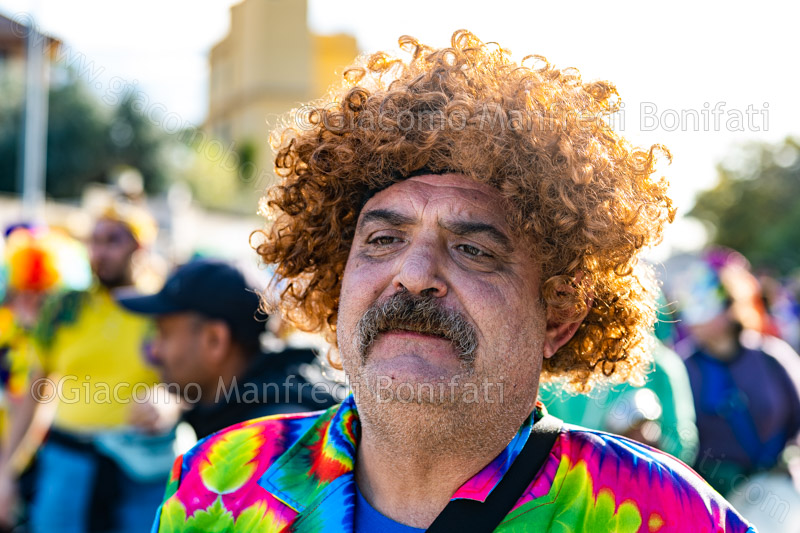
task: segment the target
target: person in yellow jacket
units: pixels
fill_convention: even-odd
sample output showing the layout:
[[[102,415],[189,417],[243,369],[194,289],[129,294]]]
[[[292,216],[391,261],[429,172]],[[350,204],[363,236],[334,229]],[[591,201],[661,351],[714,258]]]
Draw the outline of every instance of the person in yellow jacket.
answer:
[[[40,449],[34,495],[30,511],[30,525],[33,532],[143,531],[159,500],[172,456],[172,417],[164,415],[165,409],[156,409],[158,375],[147,361],[147,349],[152,330],[150,322],[121,308],[112,297],[113,291],[134,285],[132,261],[136,251],[153,239],[155,226],[143,210],[132,205],[117,204],[107,209],[97,220],[88,243],[90,264],[96,281],[88,290],[66,292],[45,303],[33,336],[42,371],[32,379],[28,403],[56,404],[55,412],[47,440]],[[15,443],[11,443],[0,457],[0,470],[10,459]]]

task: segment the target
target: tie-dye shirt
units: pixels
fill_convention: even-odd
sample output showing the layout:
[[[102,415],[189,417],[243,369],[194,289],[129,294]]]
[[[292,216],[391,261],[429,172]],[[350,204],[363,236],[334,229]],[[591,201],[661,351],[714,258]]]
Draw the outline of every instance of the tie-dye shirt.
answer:
[[[164,502],[158,512],[152,532],[352,532],[356,490],[353,465],[361,427],[352,395],[339,406],[320,413],[306,413],[263,418],[238,424],[200,441],[191,451],[176,460]],[[711,533],[753,531],[729,504],[683,463],[661,452],[628,439],[565,424],[544,465],[495,531],[506,533],[530,531],[545,532],[600,532],[641,533],[650,532]],[[529,437],[532,425],[542,416],[543,408],[538,406],[503,452],[461,487],[451,497],[484,501],[503,477]]]

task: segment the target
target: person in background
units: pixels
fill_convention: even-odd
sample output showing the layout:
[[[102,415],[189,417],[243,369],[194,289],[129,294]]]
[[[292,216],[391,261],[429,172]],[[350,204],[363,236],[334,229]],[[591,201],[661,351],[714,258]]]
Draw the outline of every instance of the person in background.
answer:
[[[800,350],[800,304],[796,299],[789,285],[776,277],[766,274],[761,274],[758,279],[763,291],[764,299],[767,310],[774,323],[776,336],[787,342],[795,351]]]
[[[779,466],[786,445],[796,444],[800,430],[800,358],[788,344],[764,332],[768,323],[758,282],[750,272],[745,258],[733,250],[715,249],[688,267],[676,285],[684,291],[677,294],[680,314],[689,336],[676,345],[676,350],[685,356],[694,398],[699,434],[699,451],[695,466],[711,485],[724,494],[728,494],[750,476]]]
[[[325,387],[308,383],[299,373],[299,366],[315,363],[316,355],[312,350],[288,348],[278,353],[263,353],[261,341],[267,316],[259,312],[259,298],[240,271],[224,262],[211,260],[197,260],[178,268],[169,278],[160,292],[155,295],[119,297],[118,302],[130,311],[155,318],[157,330],[152,349],[154,361],[158,364],[162,379],[171,390],[176,386],[188,409],[183,412],[183,418],[193,429],[197,438],[201,439],[221,429],[242,421],[268,415],[324,409],[333,405],[333,399]]]
[[[88,243],[89,259],[95,282],[87,291],[67,291],[45,302],[32,337],[41,367],[30,394],[24,397],[34,413],[37,402],[57,404],[52,424],[46,440],[39,451],[34,494],[30,512],[30,526],[34,533],[55,531],[73,533],[101,531],[140,532],[146,529],[146,517],[157,506],[172,455],[173,435],[172,428],[177,417],[177,408],[167,405],[154,406],[158,376],[146,359],[146,349],[152,335],[152,325],[147,319],[125,311],[112,297],[112,291],[134,285],[132,262],[136,252],[155,237],[155,225],[148,213],[138,206],[116,202],[107,207],[96,221]],[[14,448],[4,449],[0,463],[6,465]]]
[[[587,394],[565,394],[556,383],[546,384],[539,397],[550,413],[568,422],[595,429],[616,433],[653,446],[678,458],[690,465],[696,458],[698,446],[698,434],[690,383],[684,363],[677,354],[659,341],[653,347],[654,366],[643,387],[634,387],[628,384],[606,388]]]
[[[675,332],[673,326],[674,320],[664,296],[661,292],[658,301],[658,312],[654,331],[655,341],[652,348],[653,368],[644,387],[634,387],[628,384],[612,386],[586,394],[569,394],[562,390],[558,383],[544,384],[540,396],[550,413],[572,423],[583,426],[619,434],[653,446],[679,458],[687,464],[693,464],[697,454],[698,440],[695,414],[688,374],[681,357],[668,347],[673,344]]]
[[[31,475],[28,471],[33,453],[42,436],[41,427],[31,431],[25,421],[31,414],[24,411],[30,406],[25,397],[31,383],[31,375],[37,367],[36,356],[30,338],[30,333],[36,322],[42,303],[48,292],[55,290],[60,281],[56,255],[56,238],[48,228],[16,224],[7,230],[3,262],[7,279],[0,309],[0,435],[2,442],[0,449],[7,459],[2,462],[0,476],[0,527],[10,528],[24,519],[21,515],[23,511],[17,498],[19,491],[15,481],[25,472],[27,479]],[[13,448],[17,453],[11,454],[6,452]]]
[[[56,265],[55,253],[46,241],[47,228],[13,227],[7,232],[4,262],[7,266],[8,281],[0,312],[0,377],[2,385],[3,400],[18,400],[27,390],[31,371],[34,367],[35,357],[28,335],[36,322],[42,303],[48,292],[57,286],[60,277]]]

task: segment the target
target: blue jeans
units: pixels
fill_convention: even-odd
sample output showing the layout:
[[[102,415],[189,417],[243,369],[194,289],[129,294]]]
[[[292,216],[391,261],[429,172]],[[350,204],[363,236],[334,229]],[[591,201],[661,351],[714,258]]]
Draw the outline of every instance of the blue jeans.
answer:
[[[40,450],[36,483],[30,518],[32,533],[85,533],[90,531],[90,517],[99,463],[97,454],[77,450],[52,442],[48,442]],[[143,483],[130,479],[119,471],[120,481],[116,486],[107,489],[119,491],[111,512],[116,526],[107,533],[138,533],[148,531],[163,496],[166,479],[162,481]]]

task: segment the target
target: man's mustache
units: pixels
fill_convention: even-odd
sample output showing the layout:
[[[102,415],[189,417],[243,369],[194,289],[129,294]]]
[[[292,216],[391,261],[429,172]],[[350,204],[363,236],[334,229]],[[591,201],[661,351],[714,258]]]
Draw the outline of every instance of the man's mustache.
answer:
[[[455,348],[458,358],[466,365],[473,364],[477,345],[477,335],[474,328],[461,314],[456,311],[443,308],[435,297],[426,295],[416,296],[404,290],[379,303],[377,302],[368,309],[357,324],[354,342],[363,362],[367,357],[367,353],[379,334],[393,330],[404,330],[443,337],[451,342]]]

